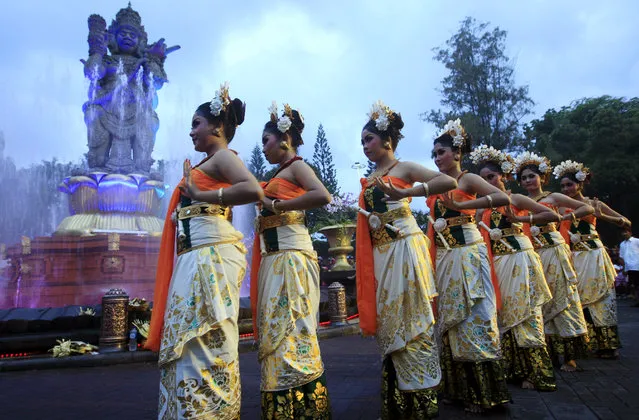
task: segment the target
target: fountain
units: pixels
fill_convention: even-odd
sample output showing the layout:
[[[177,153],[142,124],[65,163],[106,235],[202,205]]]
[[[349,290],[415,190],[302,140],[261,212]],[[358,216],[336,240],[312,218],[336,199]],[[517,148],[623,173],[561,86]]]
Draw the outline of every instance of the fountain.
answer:
[[[69,216],[60,222],[51,237],[23,238],[22,243],[8,247],[3,269],[8,280],[4,281],[0,308],[39,308],[99,304],[104,293],[113,288],[123,288],[133,297],[152,298],[156,265],[163,220],[157,217],[166,188],[161,176],[150,171],[154,161],[151,156],[159,123],[155,109],[157,105],[157,92],[167,80],[164,63],[168,54],[180,48],[176,46],[167,48],[163,38],[149,46],[146,33],[139,14],[129,6],[121,9],[108,27],[104,18],[95,14],[88,17],[88,34],[89,56],[83,63],[85,77],[89,80],[88,101],[82,106],[87,127],[88,171],[72,173],[59,185],[59,190],[68,196]]]

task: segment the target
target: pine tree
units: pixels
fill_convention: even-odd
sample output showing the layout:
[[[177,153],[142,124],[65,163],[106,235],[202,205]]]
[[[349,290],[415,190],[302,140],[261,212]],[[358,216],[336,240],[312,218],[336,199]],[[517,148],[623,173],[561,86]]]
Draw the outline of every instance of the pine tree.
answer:
[[[435,60],[441,62],[449,73],[443,78],[440,92],[442,96],[441,103],[443,109],[434,109],[422,114],[422,118],[441,128],[448,119],[460,118],[467,131],[473,135],[473,144],[485,144],[500,149],[506,148],[511,150],[521,148],[524,142],[522,131],[522,119],[531,113],[534,102],[529,96],[527,85],[517,85],[515,81],[514,62],[505,55],[507,32],[496,27],[491,28],[489,23],[480,23],[468,16],[461,23],[459,30],[443,46],[435,48]]]
[[[252,149],[250,162],[248,166],[249,171],[259,180],[265,180],[266,169],[265,164],[265,160],[260,147],[257,143],[253,149]]]
[[[334,195],[339,193],[336,171],[333,162],[332,154],[326,138],[325,132],[321,123],[318,128],[318,130],[316,141],[314,147],[313,160],[313,164],[319,171],[319,177],[329,192]]]
[[[368,177],[375,171],[376,167],[376,166],[372,161],[368,160],[367,163],[367,169],[364,175],[366,177]]]

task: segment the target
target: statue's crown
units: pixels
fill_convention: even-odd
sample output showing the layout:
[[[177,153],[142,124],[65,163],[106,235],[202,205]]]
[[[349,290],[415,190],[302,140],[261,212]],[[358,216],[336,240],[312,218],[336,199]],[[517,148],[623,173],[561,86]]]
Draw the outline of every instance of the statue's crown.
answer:
[[[122,8],[116,15],[115,22],[117,22],[118,26],[127,25],[139,28],[141,27],[141,18],[138,12],[131,8],[131,4],[129,1],[127,8]]]

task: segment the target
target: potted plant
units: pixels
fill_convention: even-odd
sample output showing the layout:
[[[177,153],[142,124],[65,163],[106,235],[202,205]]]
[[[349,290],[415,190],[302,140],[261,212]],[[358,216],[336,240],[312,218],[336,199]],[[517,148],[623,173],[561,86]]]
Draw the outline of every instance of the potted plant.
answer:
[[[343,195],[335,195],[332,202],[325,207],[323,212],[317,216],[316,230],[327,238],[329,246],[328,252],[335,257],[335,263],[329,271],[334,271],[353,270],[346,257],[354,250],[350,243],[356,227],[355,221],[357,213],[356,207],[354,207],[356,200],[351,192]]]

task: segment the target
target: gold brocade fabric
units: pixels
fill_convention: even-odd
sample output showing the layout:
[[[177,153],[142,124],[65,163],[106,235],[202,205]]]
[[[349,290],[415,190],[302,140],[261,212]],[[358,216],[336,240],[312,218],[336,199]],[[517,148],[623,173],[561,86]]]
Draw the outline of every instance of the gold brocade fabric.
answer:
[[[191,231],[195,247],[203,243],[213,243],[178,256],[174,269],[169,291],[159,358],[161,373],[159,409],[159,418],[166,419],[201,418],[236,419],[240,412],[240,395],[237,318],[239,311],[239,290],[246,268],[245,250],[241,242],[223,243],[243,237],[224,218],[191,218]]]
[[[266,392],[261,392],[261,405],[262,409],[261,418],[264,420],[309,420],[313,419],[322,420],[328,420],[332,418],[331,411],[330,402],[326,385],[325,375],[323,374],[319,378],[301,386],[280,391]]]
[[[265,392],[283,391],[301,386],[314,381],[322,375],[324,370],[317,338],[317,315],[320,295],[319,282],[319,268],[316,255],[308,238],[308,230],[302,225],[288,225],[278,227],[278,237],[280,252],[266,255],[262,258],[258,275],[258,303],[257,326],[259,330],[259,339],[258,357],[261,367],[261,390]],[[301,241],[295,238],[306,238]]]
[[[459,361],[455,360],[448,341],[448,336],[444,335],[443,340],[441,359],[443,377],[441,390],[444,397],[451,401],[462,402],[466,405],[476,405],[485,408],[491,408],[511,401],[503,368],[500,360],[477,362]]]
[[[512,330],[518,346],[523,347],[541,347],[545,346],[542,312],[543,305],[550,301],[552,297],[544,276],[542,264],[529,239],[524,236],[515,236],[521,251],[507,254],[494,256],[494,265],[501,294],[502,306],[498,314],[500,333],[503,334]]]
[[[448,334],[452,356],[455,361],[467,361],[476,362],[500,359],[501,356],[496,308],[496,298],[492,283],[486,245],[481,240],[481,235],[475,225],[463,225],[465,241],[471,245],[448,249],[437,247],[436,278],[437,290],[439,291],[438,306],[438,329],[441,335]]]
[[[577,275],[579,295],[584,309],[588,309],[590,316],[595,327],[613,327],[617,325],[617,306],[614,282],[616,272],[608,254],[599,239],[593,239],[588,243],[597,245],[589,250],[576,250],[572,252],[574,267]],[[589,226],[594,232],[594,225]]]
[[[376,337],[379,349],[383,356],[391,360],[395,370],[399,391],[414,391],[436,387],[442,379],[435,336],[435,319],[431,303],[437,295],[431,263],[428,238],[422,233],[413,216],[396,219],[392,224],[400,229],[400,236],[390,243],[374,247],[373,252],[375,278],[377,282],[377,330]]]
[[[305,213],[302,211],[290,211],[279,214],[270,216],[259,216],[256,221],[257,225],[257,229],[256,229],[259,233],[263,233],[264,230],[283,226],[296,224],[299,225],[305,225]]]
[[[387,357],[383,359],[382,372],[382,399],[381,420],[411,419],[418,420],[436,418],[439,413],[437,398],[438,388],[432,388],[413,391],[401,391],[398,386],[397,373],[391,358]]]
[[[536,390],[541,391],[556,391],[556,384],[552,361],[545,345],[541,347],[531,348],[524,348],[518,345],[512,330],[505,333],[502,337],[502,350],[504,355],[503,364],[506,377],[508,381],[520,384],[525,380],[533,384]]]
[[[550,232],[551,238],[556,245],[543,248],[537,250],[542,262],[543,268],[547,283],[553,297],[551,301],[545,304],[543,308],[545,335],[556,335],[564,338],[581,336],[587,333],[587,328],[580,299],[577,289],[577,278],[572,264],[570,251],[559,232]]]

